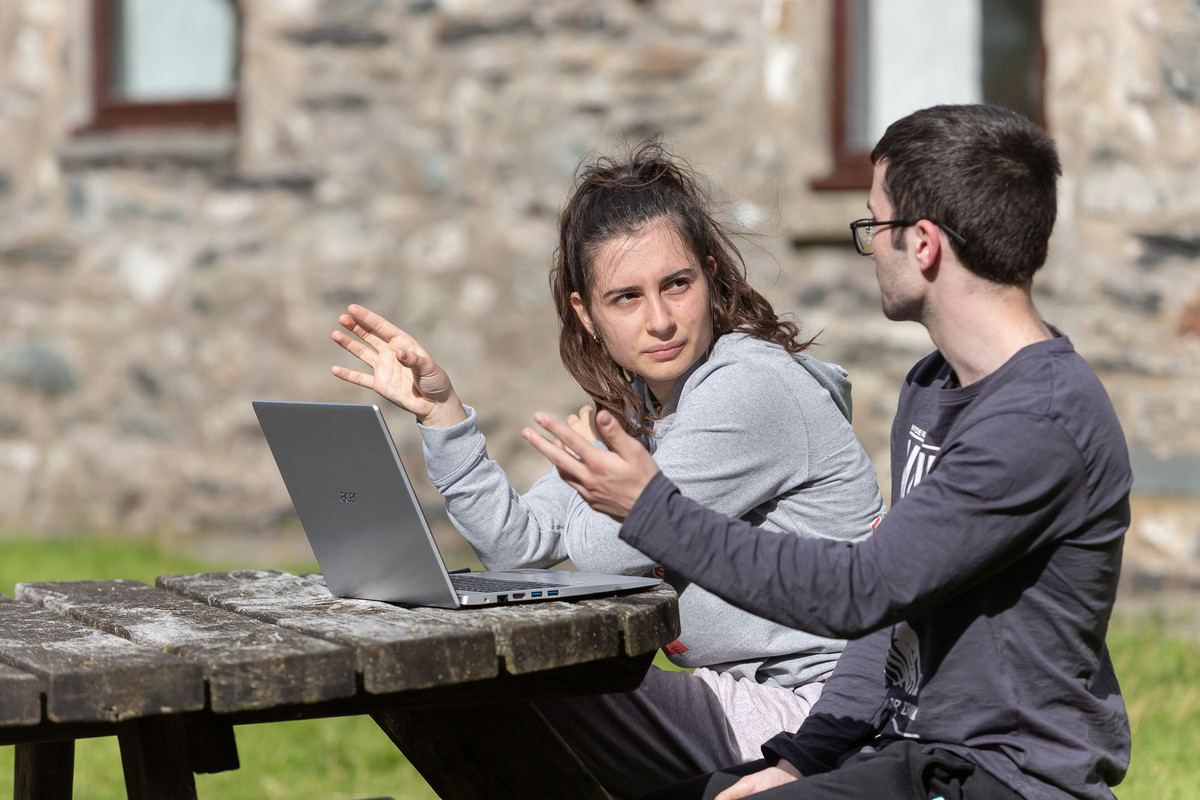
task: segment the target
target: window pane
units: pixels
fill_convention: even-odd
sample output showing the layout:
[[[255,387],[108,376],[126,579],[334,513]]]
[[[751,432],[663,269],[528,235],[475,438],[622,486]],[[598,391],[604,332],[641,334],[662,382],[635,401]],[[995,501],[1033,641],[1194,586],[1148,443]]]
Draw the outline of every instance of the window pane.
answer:
[[[128,101],[155,102],[178,100],[202,100],[228,97],[234,93],[236,84],[236,17],[233,0],[121,0],[116,18],[115,94]]]
[[[858,0],[855,4],[858,13],[853,24],[855,56],[852,60],[865,76],[865,88],[860,77],[851,77],[850,91],[864,93],[865,97],[852,97],[848,107],[851,111],[849,134],[851,148],[869,150],[891,122],[921,108],[940,103],[971,103],[983,100],[982,78],[981,15],[980,0]]]
[[[983,62],[983,95],[986,101],[1004,106],[1020,113],[1032,120],[1038,120],[1040,115],[1040,84],[1037,66],[1037,0],[984,0],[982,38]]]

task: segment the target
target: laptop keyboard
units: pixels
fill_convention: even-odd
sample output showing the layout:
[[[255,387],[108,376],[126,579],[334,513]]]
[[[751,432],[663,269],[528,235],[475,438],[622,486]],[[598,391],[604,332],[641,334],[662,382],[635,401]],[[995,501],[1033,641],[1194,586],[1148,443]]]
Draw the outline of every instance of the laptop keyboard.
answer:
[[[548,587],[565,586],[569,584],[537,581],[519,581],[482,577],[468,574],[454,573],[449,576],[455,589],[460,590],[488,592],[502,592],[514,590],[542,589]]]

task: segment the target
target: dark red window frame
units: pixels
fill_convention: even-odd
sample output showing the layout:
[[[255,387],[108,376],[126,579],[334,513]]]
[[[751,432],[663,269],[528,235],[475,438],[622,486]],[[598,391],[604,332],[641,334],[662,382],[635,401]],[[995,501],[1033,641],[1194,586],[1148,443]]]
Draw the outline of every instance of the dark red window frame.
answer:
[[[833,159],[833,169],[829,174],[816,179],[811,184],[814,191],[870,189],[872,174],[869,151],[851,147],[848,143],[849,126],[848,91],[851,81],[850,71],[854,68],[851,44],[853,40],[855,20],[851,0],[834,0],[832,24],[833,31],[832,76],[830,111],[830,137]],[[1039,87],[1044,77],[1046,59],[1042,32],[1043,0],[1037,0],[1035,5],[1036,23],[1036,40],[1035,53]],[[1038,90],[1036,102],[1036,122],[1045,127],[1044,93]]]
[[[236,94],[223,98],[189,101],[146,102],[129,101],[114,94],[114,48],[117,44],[114,34],[120,0],[92,0],[92,61],[93,117],[81,132],[154,127],[235,127],[238,121],[238,103]],[[238,30],[241,30],[241,3],[235,3]]]

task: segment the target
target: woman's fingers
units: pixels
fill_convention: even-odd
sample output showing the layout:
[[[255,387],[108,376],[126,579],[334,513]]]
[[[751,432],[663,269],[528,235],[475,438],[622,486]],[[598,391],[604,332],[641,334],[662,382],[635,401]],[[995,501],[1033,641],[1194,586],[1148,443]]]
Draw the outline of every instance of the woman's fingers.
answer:
[[[340,331],[334,331],[331,339],[352,355],[371,366],[374,367],[376,356],[378,351],[368,346],[358,339],[353,338]]]
[[[416,344],[400,328],[382,316],[360,305],[353,304],[348,307],[346,316],[353,320],[353,326],[352,331],[357,335],[376,339],[386,344],[401,336],[410,340],[411,344]]]
[[[374,377],[361,372],[348,369],[344,367],[335,365],[330,369],[333,375],[344,381],[367,388],[373,388],[374,384]]]

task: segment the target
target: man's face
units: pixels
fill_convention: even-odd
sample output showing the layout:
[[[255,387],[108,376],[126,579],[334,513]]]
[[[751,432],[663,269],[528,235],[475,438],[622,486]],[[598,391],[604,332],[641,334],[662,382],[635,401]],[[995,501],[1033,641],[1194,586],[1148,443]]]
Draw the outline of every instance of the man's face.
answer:
[[[900,321],[919,321],[923,303],[920,291],[919,271],[910,258],[911,252],[908,248],[900,249],[895,248],[896,237],[903,235],[904,228],[893,226],[883,226],[875,230],[871,243],[872,257],[876,264],[876,276],[880,287],[883,312],[888,319]],[[892,204],[884,189],[884,176],[886,172],[886,160],[875,164],[867,207],[874,220],[889,220],[895,218]]]

